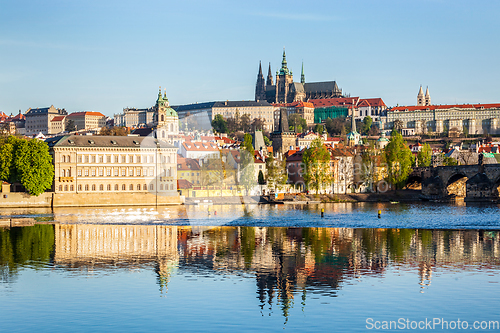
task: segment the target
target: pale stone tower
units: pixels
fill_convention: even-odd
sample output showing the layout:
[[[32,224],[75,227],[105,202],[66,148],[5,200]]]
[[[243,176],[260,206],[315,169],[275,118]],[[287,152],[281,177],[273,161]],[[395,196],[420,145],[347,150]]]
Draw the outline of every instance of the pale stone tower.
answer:
[[[425,97],[425,104],[426,106],[430,106],[431,104],[431,98],[430,96],[428,87],[427,86]]]
[[[417,96],[417,106],[421,106],[425,105],[424,95],[423,90],[421,85],[419,91],[419,92]]]

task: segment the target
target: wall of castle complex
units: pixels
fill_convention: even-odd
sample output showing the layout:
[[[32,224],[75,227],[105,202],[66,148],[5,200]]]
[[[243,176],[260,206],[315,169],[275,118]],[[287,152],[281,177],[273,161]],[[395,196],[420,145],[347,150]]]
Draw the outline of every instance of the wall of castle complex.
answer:
[[[413,129],[414,134],[424,134],[429,132],[440,133],[446,132],[453,128],[457,128],[461,133],[465,128],[469,134],[500,134],[500,108],[479,109],[475,108],[453,108],[449,109],[422,111],[388,111],[385,115],[380,118],[383,130],[390,131],[394,126],[395,121],[402,121],[402,129]]]

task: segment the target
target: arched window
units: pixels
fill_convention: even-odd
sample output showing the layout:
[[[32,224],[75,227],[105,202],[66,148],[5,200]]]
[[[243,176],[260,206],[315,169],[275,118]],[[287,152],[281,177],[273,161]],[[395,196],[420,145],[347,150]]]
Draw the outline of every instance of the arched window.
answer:
[[[62,162],[65,163],[66,161],[66,156],[64,155],[62,155]]]
[[[170,156],[167,156],[167,163],[171,163],[171,161]]]
[[[129,186],[129,190],[132,191],[133,191],[133,184],[130,184]]]
[[[66,177],[66,170],[64,169],[62,169],[62,173],[61,171],[62,177]]]
[[[64,191],[68,191],[68,185],[65,185],[64,187]]]
[[[63,189],[62,185],[59,185],[59,191],[62,191],[62,187]]]
[[[70,163],[71,161],[70,155],[68,155],[67,158],[67,162]]]
[[[124,184],[122,184],[122,191],[125,191],[126,189],[126,185]]]
[[[67,177],[71,177],[71,169],[68,169],[67,172]]]
[[[104,189],[103,184],[100,184],[99,189],[99,191],[103,191]]]
[[[114,190],[117,191],[118,191],[119,187],[118,184],[115,184]]]
[[[80,185],[82,184],[78,185],[78,191],[82,191],[82,185]]]
[[[149,187],[150,190],[154,190],[154,185],[151,183]]]
[[[89,191],[89,186],[87,183],[85,186],[85,191]]]
[[[70,187],[70,191],[74,191],[74,185],[71,185]]]
[[[96,190],[96,186],[94,183],[92,186],[92,191],[95,191]]]
[[[137,184],[137,191],[140,191],[141,189],[141,185],[139,184]]]
[[[143,190],[147,190],[147,185],[145,184],[143,184]]]
[[[162,113],[161,118],[161,122],[165,121],[164,120],[164,116]]]
[[[107,191],[110,191],[111,190],[111,186],[109,183],[107,186]]]
[[[160,190],[163,190],[163,184],[160,184]]]

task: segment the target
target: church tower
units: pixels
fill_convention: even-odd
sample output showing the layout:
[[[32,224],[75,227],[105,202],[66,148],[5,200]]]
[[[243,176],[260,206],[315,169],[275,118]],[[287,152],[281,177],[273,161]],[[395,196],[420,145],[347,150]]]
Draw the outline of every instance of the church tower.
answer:
[[[166,95],[166,88],[163,97],[162,95],[160,86],[157,100],[155,106],[155,124],[154,128],[156,131],[156,137],[161,140],[172,142],[173,136],[179,135],[179,124],[177,112],[174,109],[170,108],[168,99]]]
[[[269,66],[267,78],[266,86],[270,87],[274,85],[272,72],[271,71],[271,65],[269,62]]]
[[[296,144],[296,134],[292,131],[289,130],[288,117],[288,110],[284,107],[280,107],[280,113],[279,124],[275,131],[271,133],[272,144],[273,148],[273,152],[275,156],[281,159],[282,155],[289,150],[294,148]]]
[[[289,88],[293,81],[293,73],[287,68],[287,64],[285,50],[284,48],[283,53],[282,65],[279,71],[277,71],[276,80],[276,103],[281,103],[294,102],[289,100],[288,101]]]
[[[431,98],[430,96],[428,87],[427,86],[425,97],[425,104],[426,106],[430,106],[431,104]]]
[[[265,82],[262,71],[261,62],[259,62],[259,71],[257,79],[255,94],[255,101],[262,101],[266,100]]]
[[[301,84],[305,84],[305,77],[304,70],[303,61],[302,63],[301,78]]]
[[[419,92],[417,96],[417,106],[424,106],[425,104],[424,95],[423,90],[421,85],[419,91]]]

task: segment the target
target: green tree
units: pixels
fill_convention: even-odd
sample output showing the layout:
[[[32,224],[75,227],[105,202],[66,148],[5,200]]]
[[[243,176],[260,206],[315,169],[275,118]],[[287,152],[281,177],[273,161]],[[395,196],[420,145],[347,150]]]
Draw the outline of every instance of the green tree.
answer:
[[[417,155],[418,166],[421,167],[426,167],[430,166],[431,162],[432,150],[429,144],[425,143],[422,148],[420,152]]]
[[[280,162],[275,160],[272,154],[266,159],[267,181],[268,187],[278,188],[286,183],[288,179],[288,174],[286,168],[286,159]]]
[[[241,130],[246,133],[249,133],[251,130],[251,119],[249,114],[243,114],[240,119],[240,130]]]
[[[384,149],[384,152],[387,165],[387,174],[388,182],[394,185],[398,189],[403,187],[412,169],[413,159],[412,153],[401,135],[395,128],[391,134],[391,138],[388,144]]]
[[[228,131],[228,127],[227,122],[223,117],[221,114],[217,114],[212,121],[212,123],[211,124],[214,130],[219,133],[227,133]]]
[[[266,184],[264,176],[262,170],[259,170],[258,177],[258,181],[259,185],[264,185]]]
[[[373,121],[371,117],[370,116],[366,116],[363,120],[363,126],[362,133],[366,134],[370,131]]]
[[[15,179],[21,182],[29,194],[38,196],[40,194],[51,187],[54,175],[54,168],[52,164],[52,158],[50,154],[48,145],[44,142],[37,139],[28,140],[18,140],[14,148],[14,157]]]
[[[318,134],[318,135],[322,135],[323,134],[325,130],[323,126],[324,125],[316,124],[314,128],[314,132]]]
[[[75,122],[71,119],[69,119],[66,124],[65,129],[67,132],[71,132],[76,131],[76,127]]]
[[[305,170],[303,172],[303,178],[308,188],[310,187],[316,190],[317,195],[324,184],[330,184],[332,180],[332,175],[330,167],[330,154],[319,138],[318,138],[313,140],[310,147],[306,149],[303,155],[303,162],[305,166]]]
[[[290,115],[288,120],[289,126],[291,131],[295,131],[296,133],[300,133],[308,128],[307,123],[308,122],[297,113],[295,113]]]
[[[443,154],[442,158],[442,162],[444,166],[453,166],[458,165],[458,161],[455,159],[451,157],[446,156]]]
[[[6,139],[5,142],[0,145],[0,180],[11,181],[11,176],[13,164],[14,145]]]

